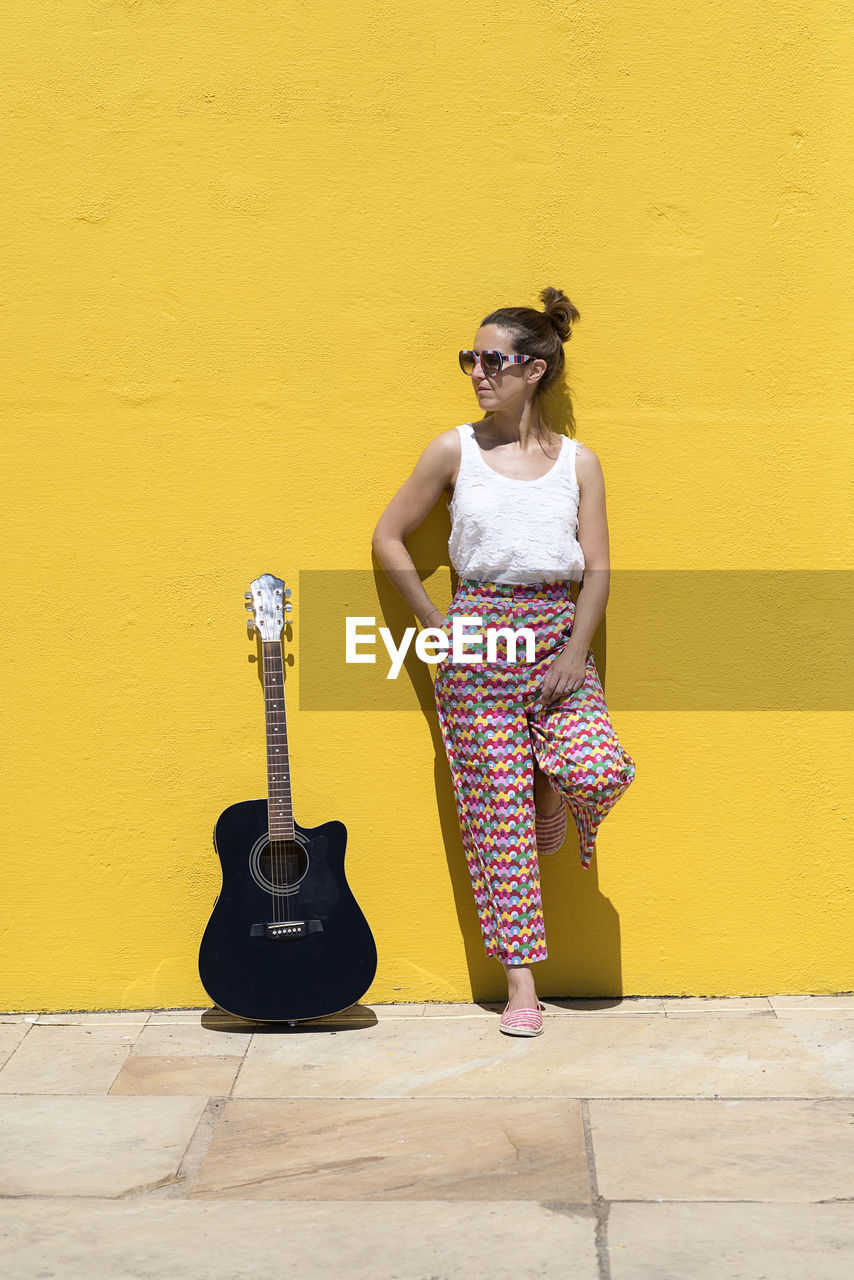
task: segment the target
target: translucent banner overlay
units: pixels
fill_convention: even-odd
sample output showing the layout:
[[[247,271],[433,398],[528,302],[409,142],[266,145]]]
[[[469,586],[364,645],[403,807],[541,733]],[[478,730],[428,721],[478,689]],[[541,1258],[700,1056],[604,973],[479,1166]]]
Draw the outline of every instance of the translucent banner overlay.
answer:
[[[852,571],[842,570],[612,570],[606,615],[593,639],[592,650],[611,711],[849,711],[854,703],[852,672]],[[294,637],[285,636],[283,646],[294,650],[294,666],[286,669],[298,676],[300,711],[418,711],[432,704],[432,687],[437,667],[416,656],[416,638],[423,628],[386,577],[372,570],[313,570],[299,572]],[[419,574],[430,598],[441,611],[449,609],[455,581],[442,568],[431,575]],[[347,663],[347,620],[362,637],[353,652],[376,657],[374,662]],[[415,628],[395,679],[388,676],[395,663],[388,646],[400,651],[408,628]]]

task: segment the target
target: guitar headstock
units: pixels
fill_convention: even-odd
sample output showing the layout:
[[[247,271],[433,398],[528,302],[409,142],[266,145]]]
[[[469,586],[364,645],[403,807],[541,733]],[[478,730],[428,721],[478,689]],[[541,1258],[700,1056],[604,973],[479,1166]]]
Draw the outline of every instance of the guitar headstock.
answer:
[[[251,583],[249,590],[245,591],[246,608],[252,616],[247,621],[247,629],[250,635],[257,629],[263,642],[279,641],[285,622],[285,615],[291,613],[292,605],[287,598],[291,596],[291,589],[285,586],[284,581],[270,574],[264,574]],[[293,619],[287,616],[287,622],[292,623]]]

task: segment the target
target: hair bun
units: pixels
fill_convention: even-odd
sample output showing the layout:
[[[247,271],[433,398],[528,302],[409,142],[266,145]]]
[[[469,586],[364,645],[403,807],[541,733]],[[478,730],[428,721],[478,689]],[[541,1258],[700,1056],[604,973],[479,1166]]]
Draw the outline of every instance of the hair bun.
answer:
[[[561,342],[566,342],[571,335],[571,326],[580,319],[580,314],[562,290],[550,287],[546,287],[540,294],[540,299],[544,305],[544,312],[546,316],[552,323],[560,338]]]

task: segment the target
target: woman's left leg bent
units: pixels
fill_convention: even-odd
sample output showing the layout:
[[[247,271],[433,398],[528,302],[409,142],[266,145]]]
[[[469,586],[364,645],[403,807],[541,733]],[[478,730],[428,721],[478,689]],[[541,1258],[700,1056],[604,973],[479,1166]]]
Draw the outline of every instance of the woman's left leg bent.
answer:
[[[589,869],[594,851],[597,831],[603,819],[628,788],[635,776],[635,764],[618,739],[609,715],[592,652],[587,653],[585,684],[578,690],[546,706],[538,699],[529,707],[530,729],[533,751],[540,770],[549,777],[552,786],[567,803],[578,830],[581,861],[584,869]]]

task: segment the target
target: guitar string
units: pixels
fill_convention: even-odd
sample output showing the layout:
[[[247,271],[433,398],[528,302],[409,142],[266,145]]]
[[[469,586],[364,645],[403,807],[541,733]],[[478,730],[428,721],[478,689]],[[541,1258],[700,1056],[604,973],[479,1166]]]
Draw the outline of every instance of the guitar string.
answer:
[[[284,667],[280,634],[275,643],[275,652],[271,653],[272,675],[275,679],[275,699],[282,701],[278,714],[282,724],[273,726],[276,733],[280,727],[283,735],[279,740],[278,752],[280,755],[279,770],[275,772],[275,786],[278,793],[282,785],[281,773],[283,760],[287,759],[286,726],[284,695]],[[276,898],[283,897],[285,902],[276,901],[276,919],[291,919],[291,908],[289,888],[289,840],[276,841],[277,892]],[[278,822],[281,797],[277,794],[276,801]],[[281,909],[286,913],[279,917]],[[273,755],[277,754],[274,748]]]
[[[284,681],[284,659],[282,645],[282,636],[284,632],[284,586],[282,592],[282,608],[283,628],[280,634],[277,652],[278,669],[281,675],[281,707],[282,729],[282,747],[283,759],[286,764],[288,779],[287,791],[290,795],[289,758],[287,743],[287,735]],[[289,891],[290,881],[289,856],[295,860],[294,848],[295,844],[295,829],[293,838],[285,843],[285,906],[288,922],[291,918],[291,895]],[[292,805],[289,825],[293,825]]]
[[[290,824],[293,829],[293,838],[291,844],[293,863],[294,884],[298,881],[301,866],[302,850],[296,839],[296,833],[293,815],[292,790],[291,786],[289,752],[287,737],[287,724],[286,713],[284,657],[282,653],[281,669],[282,675],[282,715],[284,750],[287,774],[287,791],[289,799],[290,819]],[[292,907],[291,894],[287,894],[287,918],[290,920]],[[283,584],[282,591],[283,635],[285,623],[285,598]]]
[[[288,842],[286,837],[280,844],[280,869],[281,873],[280,888],[284,901],[280,899],[279,906],[283,913],[281,919],[290,919],[290,900],[288,892]],[[275,651],[272,657],[276,680],[276,696],[280,703],[278,715],[283,721],[284,713],[284,682],[283,663],[280,632],[279,636],[275,643]],[[279,748],[280,759],[279,764],[279,771],[276,775],[276,787],[278,792],[281,787],[281,772],[284,738],[281,738]],[[281,802],[281,797],[277,795],[277,809]]]
[[[276,779],[278,820],[281,825],[282,781],[285,746],[283,732],[283,664],[281,650],[281,634],[279,635],[273,657],[275,669],[277,705],[277,736],[279,740],[279,758]],[[288,841],[286,836],[280,843],[280,892],[280,913],[283,919],[290,918],[290,898],[288,892],[289,875],[288,866]],[[287,825],[287,814],[284,819]]]
[[[287,740],[286,712],[284,684],[284,660],[281,636],[280,637],[278,655],[280,660],[281,680],[281,703],[283,746],[283,757],[285,764],[287,776],[287,790],[290,797],[290,782],[289,759]],[[296,864],[296,834],[294,829],[292,840],[286,844],[286,864],[285,871],[286,879],[286,896],[285,901],[288,921],[290,921],[292,906],[290,892],[287,892],[290,886],[290,874],[288,864],[288,847],[292,859]],[[282,610],[283,626],[282,635],[284,635],[284,586],[282,592]],[[293,826],[292,803],[288,806],[291,810],[289,826]]]
[[[272,808],[276,805],[276,822],[278,822],[278,797],[273,791],[278,791],[279,781],[274,759],[275,753],[274,743],[276,730],[274,714],[274,704],[269,704],[268,709],[268,756],[269,760],[268,775],[268,808],[270,815],[271,878],[273,882],[273,917],[276,922],[280,921],[282,878],[282,854],[279,841],[274,839]],[[276,700],[279,696],[279,690],[273,682],[277,672],[277,663],[273,654],[265,651],[265,660],[268,664],[268,686]]]
[[[281,797],[272,793],[281,787],[281,778],[275,768],[274,756],[278,753],[286,759],[286,719],[284,695],[284,665],[282,656],[281,635],[272,643],[278,646],[275,654],[267,652],[262,637],[262,652],[264,660],[264,683],[267,726],[268,788],[268,838],[271,854],[271,880],[273,887],[273,911],[274,921],[279,922],[279,895],[283,896],[288,920],[291,914],[290,895],[288,891],[289,879],[289,856],[296,862],[295,850],[289,854],[289,846],[295,842],[275,840],[272,833],[273,823],[272,808],[277,805],[276,818],[278,822]],[[281,698],[281,726],[274,723],[274,707],[270,693],[276,698]],[[273,744],[276,740],[273,735],[278,732],[279,726],[283,730],[278,749]],[[277,683],[280,671],[281,681]]]
[[[270,875],[273,886],[273,900],[275,904],[275,878],[274,855],[271,834],[272,820],[271,811],[272,801],[270,789],[270,679],[267,655],[266,640],[262,634],[261,642],[263,663],[264,705],[265,709],[265,760],[267,775],[267,794],[268,842],[271,856],[270,867]]]
[[[264,668],[265,730],[265,750],[267,769],[267,791],[268,841],[270,852],[270,876],[272,887],[272,907],[273,921],[277,922],[277,885],[278,881],[277,866],[277,853],[273,836],[273,808],[274,800],[273,793],[272,746],[272,696],[270,663],[266,640],[262,636],[262,649]]]
[[[289,825],[293,827],[292,797],[290,783],[289,756],[287,740],[286,706],[284,684],[285,680],[282,638],[284,631],[284,586],[282,592],[282,607],[283,627],[277,650],[277,663],[281,678],[282,754],[287,776],[287,791],[291,800]],[[294,876],[296,876],[296,835],[294,827],[293,838],[285,843],[285,907],[288,921],[291,921],[291,906],[289,856],[294,862]]]

